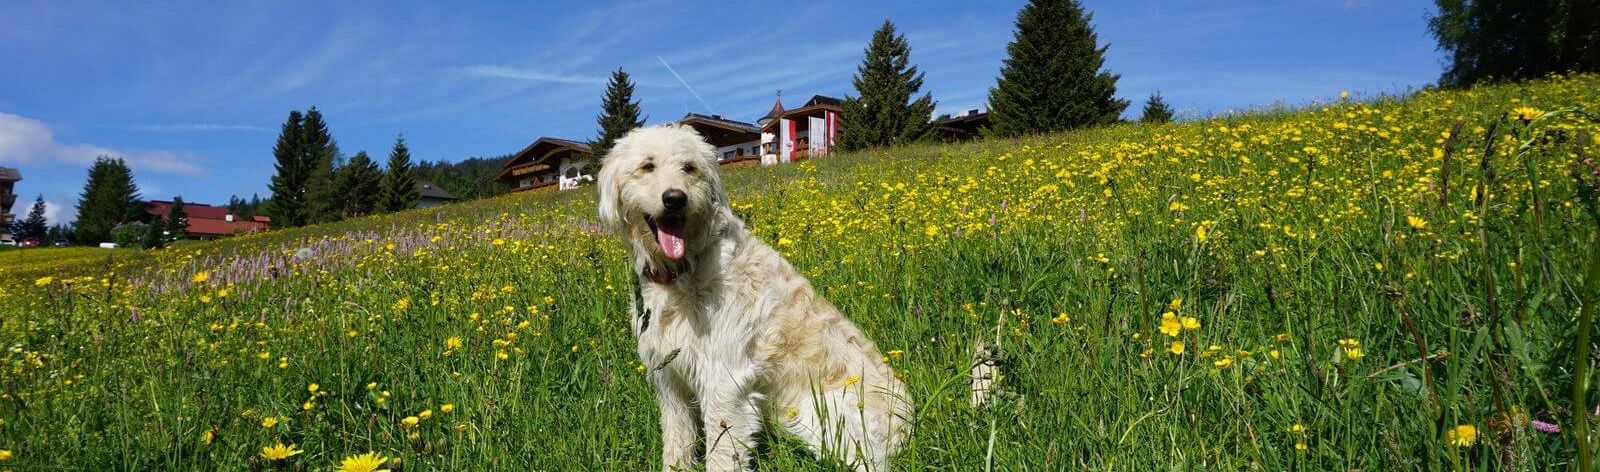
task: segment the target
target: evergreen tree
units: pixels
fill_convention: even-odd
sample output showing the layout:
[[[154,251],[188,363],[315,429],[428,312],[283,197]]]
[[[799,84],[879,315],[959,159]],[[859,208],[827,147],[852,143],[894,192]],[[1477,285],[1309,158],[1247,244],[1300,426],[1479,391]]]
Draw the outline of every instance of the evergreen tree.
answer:
[[[319,110],[313,106],[305,113],[300,130],[302,144],[301,157],[307,176],[305,184],[305,200],[304,205],[307,224],[333,221],[338,219],[338,201],[341,190],[334,187],[334,163],[337,152],[337,147]]]
[[[842,105],[840,137],[839,146],[844,150],[849,150],[909,143],[925,136],[931,128],[930,119],[936,105],[930,94],[915,97],[922,86],[924,74],[909,62],[910,46],[903,34],[898,34],[892,22],[886,20],[873,35],[852,82],[859,96],[846,98]]]
[[[1600,0],[1436,0],[1438,14],[1429,20],[1430,30],[1450,60],[1440,80],[1441,85],[1459,87],[1490,80],[1524,80],[1567,71],[1600,71]]]
[[[376,208],[384,177],[384,173],[365,151],[360,151],[339,169],[337,179],[337,186],[340,190],[339,211],[340,215],[347,218],[372,214]]]
[[[299,111],[291,111],[282,128],[273,152],[275,159],[275,174],[268,187],[272,192],[270,212],[273,218],[273,225],[282,228],[302,226],[308,222],[308,212],[306,206],[306,187],[310,172],[304,165],[304,140],[301,133],[303,118]]]
[[[45,214],[47,209],[46,203],[41,194],[36,199],[25,219],[17,223],[17,230],[14,232],[21,237],[31,237],[41,239],[43,244],[49,244],[47,232],[49,227]]]
[[[167,238],[166,231],[163,229],[171,224],[170,219],[164,224],[160,216],[155,216],[145,228],[145,232],[141,241],[141,245],[146,249],[158,249],[164,247]]]
[[[97,244],[112,240],[114,229],[120,224],[134,220],[142,211],[139,194],[131,170],[122,159],[99,156],[89,170],[87,179],[77,205],[78,215],[75,232],[78,241],[84,244]]]
[[[185,209],[183,200],[181,196],[175,196],[170,209],[166,218],[165,230],[168,239],[175,240],[186,238],[189,222]],[[157,221],[153,221],[152,226],[162,226]]]
[[[1144,123],[1166,123],[1172,121],[1174,112],[1164,100],[1160,93],[1156,92],[1147,99],[1140,121]]]
[[[71,241],[73,236],[71,227],[65,224],[57,224],[50,227],[47,234],[50,244],[55,244],[56,241]]]
[[[596,118],[600,129],[598,137],[590,145],[593,153],[603,161],[606,154],[616,141],[631,130],[643,126],[646,120],[640,116],[641,110],[638,101],[633,100],[634,84],[627,73],[620,68],[613,72],[602,101],[602,113]]]
[[[386,212],[391,212],[414,208],[420,198],[414,175],[412,175],[412,164],[408,150],[403,136],[398,138],[392,150],[382,182],[378,204],[381,209]]]
[[[1129,102],[1114,97],[1118,75],[1103,71],[1103,56],[1108,47],[1099,46],[1090,22],[1092,15],[1082,9],[1077,0],[1031,0],[1018,15],[1014,39],[1007,47],[1009,57],[1005,60],[997,85],[990,90],[989,98],[993,133],[1008,136],[1057,131],[1116,122]]]

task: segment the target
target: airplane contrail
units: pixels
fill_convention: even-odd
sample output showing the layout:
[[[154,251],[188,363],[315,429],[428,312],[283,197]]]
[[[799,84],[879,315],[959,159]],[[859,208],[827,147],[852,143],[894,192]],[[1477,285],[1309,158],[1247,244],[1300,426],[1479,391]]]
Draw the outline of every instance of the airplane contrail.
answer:
[[[657,55],[658,59],[674,76],[711,114],[715,115],[714,109],[688,84],[661,56]]]

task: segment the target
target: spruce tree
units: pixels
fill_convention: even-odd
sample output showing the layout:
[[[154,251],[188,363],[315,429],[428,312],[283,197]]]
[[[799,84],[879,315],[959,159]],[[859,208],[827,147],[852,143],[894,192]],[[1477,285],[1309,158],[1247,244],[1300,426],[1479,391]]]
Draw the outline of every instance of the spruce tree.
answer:
[[[1156,92],[1147,99],[1140,121],[1143,123],[1150,123],[1155,124],[1171,122],[1174,114],[1170,107],[1164,100],[1160,93]]]
[[[412,164],[407,146],[402,135],[397,140],[391,152],[382,182],[379,200],[379,205],[383,211],[391,212],[414,208],[420,198],[412,168]]]
[[[165,230],[169,239],[174,240],[182,239],[186,237],[189,224],[183,200],[181,196],[174,196],[171,207],[166,218]],[[153,221],[152,225],[157,225]]]
[[[88,178],[77,203],[78,217],[76,223],[75,235],[79,242],[86,244],[96,244],[112,240],[114,229],[120,224],[133,220],[143,211],[137,186],[134,182],[132,171],[121,158],[114,159],[103,155],[98,157],[88,172]]]
[[[164,228],[170,226],[170,220],[164,224],[160,216],[155,216],[145,228],[145,233],[141,241],[141,245],[146,249],[158,249],[164,247],[167,239]]]
[[[306,183],[308,179],[308,170],[304,164],[304,141],[301,134],[303,118],[299,111],[291,111],[282,128],[273,152],[276,161],[275,166],[276,173],[270,182],[269,188],[272,192],[270,213],[273,219],[273,225],[282,228],[302,226],[308,222],[308,214],[306,206]]]
[[[1440,79],[1441,86],[1461,87],[1492,80],[1524,80],[1567,71],[1600,71],[1600,0],[1436,0],[1438,14],[1429,20],[1429,29],[1450,61]]]
[[[839,145],[843,150],[849,150],[909,143],[925,136],[931,128],[930,119],[936,105],[930,94],[924,93],[919,97],[915,97],[922,86],[924,74],[909,62],[910,46],[904,35],[897,33],[894,24],[887,19],[874,34],[864,53],[864,57],[852,81],[859,95],[854,97],[847,96],[842,105]]]
[[[48,244],[47,233],[49,226],[45,214],[47,209],[45,201],[41,194],[37,197],[26,218],[17,224],[17,235],[21,237],[31,237],[40,239],[44,244]]]
[[[384,176],[383,172],[364,150],[359,152],[338,169],[337,186],[340,190],[339,211],[342,217],[355,217],[371,214],[376,210],[378,199]]]
[[[337,149],[333,139],[320,111],[314,105],[305,113],[300,130],[302,146],[301,157],[306,172],[304,209],[305,207],[306,224],[334,221],[338,219],[338,200],[341,190],[333,187],[334,165]]]
[[[602,101],[602,113],[596,118],[600,129],[597,138],[590,143],[593,153],[603,161],[606,154],[618,139],[633,129],[643,126],[646,120],[641,117],[640,102],[633,100],[634,84],[627,73],[620,68],[613,72]]]
[[[1103,57],[1108,47],[1098,45],[1097,37],[1090,24],[1092,16],[1074,0],[1032,0],[1018,14],[1014,39],[1007,47],[1009,57],[1005,60],[996,86],[990,89],[989,99],[993,134],[1008,136],[1057,131],[1116,122],[1129,102],[1114,97],[1118,75],[1103,71]]]

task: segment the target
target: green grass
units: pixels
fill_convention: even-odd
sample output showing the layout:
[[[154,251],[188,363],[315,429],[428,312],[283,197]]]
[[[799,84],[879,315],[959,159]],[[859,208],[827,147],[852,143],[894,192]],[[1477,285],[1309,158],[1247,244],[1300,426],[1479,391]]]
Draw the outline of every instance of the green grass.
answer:
[[[904,375],[918,406],[912,443],[894,461],[895,470],[1249,469],[1342,470],[1546,469],[1571,465],[1575,447],[1570,350],[1592,255],[1597,227],[1569,172],[1600,153],[1593,124],[1556,110],[1600,108],[1600,77],[1590,75],[1362,103],[1338,101],[1307,108],[1153,127],[1126,125],[1048,136],[863,152],[801,164],[727,172],[734,208],[885,350],[905,352],[889,362]],[[594,230],[592,189],[545,196],[511,196],[150,252],[73,249],[47,253],[0,275],[0,449],[15,453],[0,469],[206,470],[252,468],[328,469],[346,456],[373,451],[402,459],[406,470],[648,470],[660,468],[655,406],[625,326],[629,280],[620,241]],[[1003,391],[989,409],[970,408],[966,382],[973,343],[999,335]],[[792,440],[770,432],[756,464],[764,470],[831,470]],[[306,451],[282,464],[260,459],[259,448],[282,441]],[[1200,324],[1171,338],[1160,329],[1166,311]],[[1472,424],[1480,434],[1471,446],[1450,446],[1448,430]],[[1529,124],[1505,115],[1522,105],[1553,113]],[[1498,127],[1487,162],[1492,179],[1478,167],[1489,126]],[[1531,430],[1533,419],[1560,424],[1564,435]],[[426,410],[434,414],[412,428],[402,422]],[[1182,356],[1167,352],[1175,339],[1186,345]]]

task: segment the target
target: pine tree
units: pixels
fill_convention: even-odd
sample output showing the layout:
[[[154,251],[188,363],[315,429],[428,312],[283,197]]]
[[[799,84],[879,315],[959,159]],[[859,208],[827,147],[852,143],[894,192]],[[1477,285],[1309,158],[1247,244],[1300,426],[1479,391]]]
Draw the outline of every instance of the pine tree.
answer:
[[[1462,87],[1485,81],[1530,79],[1567,71],[1600,71],[1600,0],[1436,0],[1438,14],[1429,20],[1430,31],[1450,61],[1440,79],[1441,85]]]
[[[925,93],[920,97],[915,97],[923,84],[923,73],[910,63],[910,45],[903,34],[898,34],[892,22],[886,20],[874,34],[852,81],[859,96],[846,98],[842,105],[840,137],[839,146],[844,150],[849,150],[909,143],[925,136],[931,128],[930,119],[936,105],[930,94]]]
[[[164,223],[160,217],[156,215],[145,228],[145,233],[141,241],[141,245],[146,249],[158,249],[164,247],[167,239],[164,228],[171,224],[170,220]]]
[[[333,183],[334,169],[337,147],[325,122],[320,111],[313,105],[305,114],[300,129],[302,145],[301,158],[307,173],[304,205],[307,224],[333,221],[338,219],[338,201],[341,190],[334,187]]]
[[[1174,114],[1173,111],[1165,101],[1160,93],[1156,92],[1147,99],[1140,121],[1144,123],[1150,123],[1157,124],[1171,122]]]
[[[20,237],[30,237],[44,240],[43,243],[48,244],[47,233],[49,226],[45,215],[47,208],[46,203],[41,194],[37,197],[26,218],[17,224],[17,229],[16,234]]]
[[[398,138],[391,152],[386,171],[383,177],[378,205],[384,212],[391,212],[414,208],[420,197],[412,171],[412,164],[408,150],[403,136]]]
[[[138,192],[131,170],[121,158],[114,159],[103,155],[98,157],[88,172],[88,177],[77,205],[78,215],[75,232],[78,241],[85,244],[96,244],[112,240],[114,229],[120,224],[133,220],[143,211]]]
[[[620,68],[613,72],[602,101],[602,113],[596,118],[600,129],[596,139],[590,143],[593,153],[603,161],[606,154],[618,139],[633,129],[643,126],[646,120],[640,116],[641,112],[639,101],[633,100],[634,84],[627,73]]]
[[[372,214],[377,208],[378,199],[384,176],[383,172],[365,151],[360,151],[338,170],[337,180],[341,195],[339,209],[341,216],[347,218]]]
[[[291,111],[282,128],[273,152],[276,161],[275,166],[276,173],[269,184],[269,188],[272,192],[270,213],[275,227],[285,228],[301,226],[308,222],[308,212],[306,206],[306,184],[309,172],[304,165],[304,141],[301,133],[303,118],[299,111]]]
[[[1005,61],[997,85],[990,90],[989,99],[993,134],[1008,136],[1057,131],[1116,122],[1129,102],[1114,97],[1118,75],[1103,71],[1103,57],[1108,47],[1099,46],[1090,22],[1092,17],[1074,0],[1032,0],[1018,14],[1015,36],[1007,48],[1009,56]]]
[[[183,200],[181,196],[174,196],[171,207],[166,218],[165,230],[167,234],[167,238],[173,240],[178,240],[186,237],[189,224]],[[152,225],[158,225],[154,221]]]

